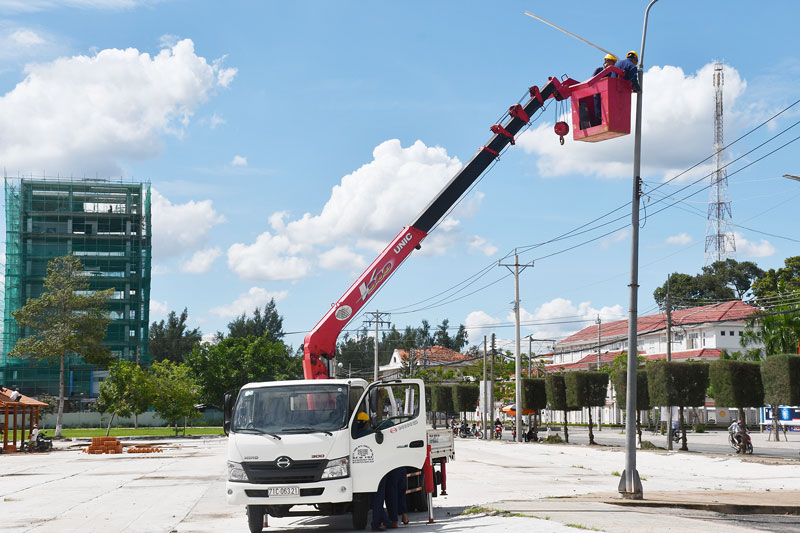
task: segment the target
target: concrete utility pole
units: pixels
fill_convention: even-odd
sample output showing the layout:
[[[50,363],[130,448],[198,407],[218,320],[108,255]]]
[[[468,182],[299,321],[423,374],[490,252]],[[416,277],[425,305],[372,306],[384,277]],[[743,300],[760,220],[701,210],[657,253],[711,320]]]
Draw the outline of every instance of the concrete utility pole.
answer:
[[[371,318],[365,319],[366,324],[371,325],[374,323],[375,327],[374,352],[374,381],[377,381],[379,376],[379,366],[378,362],[379,350],[379,326],[386,326],[391,325],[390,321],[382,319],[385,317],[389,317],[390,313],[382,313],[377,310],[372,313],[364,313],[367,315],[371,315]]]
[[[666,313],[666,360],[671,362],[671,324],[671,307],[670,284],[670,280],[668,275],[667,284],[667,289],[665,301]],[[673,450],[672,412],[672,406],[667,406],[668,413],[667,418],[667,450]]]
[[[522,442],[522,417],[521,366],[520,333],[520,311],[519,288],[519,280],[520,266],[523,270],[529,266],[533,266],[533,262],[529,264],[520,265],[516,248],[515,249],[515,262],[512,266],[503,264],[498,261],[498,266],[504,266],[514,273],[515,279],[515,298],[514,302],[515,322],[515,409],[515,418],[516,438],[517,442]],[[514,269],[510,270],[513,265]]]
[[[495,400],[494,396],[495,384],[495,369],[496,347],[496,337],[493,332],[491,339],[491,351],[492,355],[491,362],[490,393],[490,404],[489,402],[490,415],[493,419],[494,415],[494,410]]]
[[[599,372],[602,364],[601,357],[601,319],[598,313],[596,323],[598,327],[597,336],[597,369]],[[602,431],[602,407],[598,407],[598,415],[597,419],[598,431]]]
[[[483,365],[483,397],[484,399],[482,407],[483,415],[483,420],[482,431],[485,439],[490,438],[487,432],[488,424],[488,415],[489,393],[487,378],[487,338],[485,335],[484,338]]]
[[[646,9],[643,27],[642,42],[638,65],[638,77],[642,92],[637,93],[634,148],[633,183],[632,191],[631,250],[630,296],[629,312],[626,414],[626,455],[625,468],[617,489],[625,499],[643,499],[643,490],[636,466],[636,417],[637,381],[636,377],[638,364],[637,349],[638,277],[639,219],[641,188],[642,181],[640,176],[642,104],[643,86],[643,70],[645,43],[648,15],[651,8],[657,0],[651,0]]]

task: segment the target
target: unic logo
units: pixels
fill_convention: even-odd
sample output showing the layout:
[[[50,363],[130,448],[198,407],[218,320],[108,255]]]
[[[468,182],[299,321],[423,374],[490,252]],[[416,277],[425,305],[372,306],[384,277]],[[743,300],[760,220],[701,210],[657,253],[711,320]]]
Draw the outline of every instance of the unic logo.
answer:
[[[393,261],[390,261],[381,268],[374,270],[368,281],[362,283],[359,288],[361,296],[360,299],[366,300],[368,297],[388,275],[391,271],[393,266]]]
[[[405,246],[412,238],[412,234],[411,233],[407,233],[397,245],[394,249],[395,254],[399,254],[400,252]]]

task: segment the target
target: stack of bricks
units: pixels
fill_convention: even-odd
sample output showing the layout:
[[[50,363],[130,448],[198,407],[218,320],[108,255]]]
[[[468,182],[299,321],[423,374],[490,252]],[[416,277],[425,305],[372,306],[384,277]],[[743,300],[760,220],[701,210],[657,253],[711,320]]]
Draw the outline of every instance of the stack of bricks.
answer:
[[[138,445],[134,447],[129,447],[127,450],[128,453],[144,453],[163,452],[162,448],[155,447],[143,445]]]
[[[122,454],[122,443],[115,437],[93,437],[91,445],[83,449],[83,452],[90,454]]]

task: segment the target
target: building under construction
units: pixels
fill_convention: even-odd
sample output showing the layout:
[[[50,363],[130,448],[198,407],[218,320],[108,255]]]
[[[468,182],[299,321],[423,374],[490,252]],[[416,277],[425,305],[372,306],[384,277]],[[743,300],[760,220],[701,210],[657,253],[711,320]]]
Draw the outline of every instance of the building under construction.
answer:
[[[11,314],[23,306],[29,298],[38,297],[42,292],[48,262],[55,257],[71,254],[82,260],[91,290],[115,289],[108,306],[112,320],[107,330],[104,343],[110,350],[113,357],[148,362],[148,334],[151,252],[150,183],[129,183],[100,179],[5,179],[6,247],[3,350],[0,356],[0,383],[8,387],[17,387],[26,395],[58,394],[59,365],[41,361],[33,361],[7,356],[23,333]],[[101,369],[84,363],[77,357],[69,357],[64,389],[70,399],[84,401],[98,394],[98,387],[106,373]]]

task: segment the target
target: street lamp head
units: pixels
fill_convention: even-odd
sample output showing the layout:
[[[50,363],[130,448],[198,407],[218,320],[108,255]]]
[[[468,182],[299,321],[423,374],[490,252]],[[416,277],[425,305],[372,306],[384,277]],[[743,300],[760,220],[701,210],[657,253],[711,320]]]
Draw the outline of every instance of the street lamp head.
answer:
[[[788,174],[784,174],[783,177],[786,178],[791,179],[796,181],[800,181],[800,176],[792,175]]]

